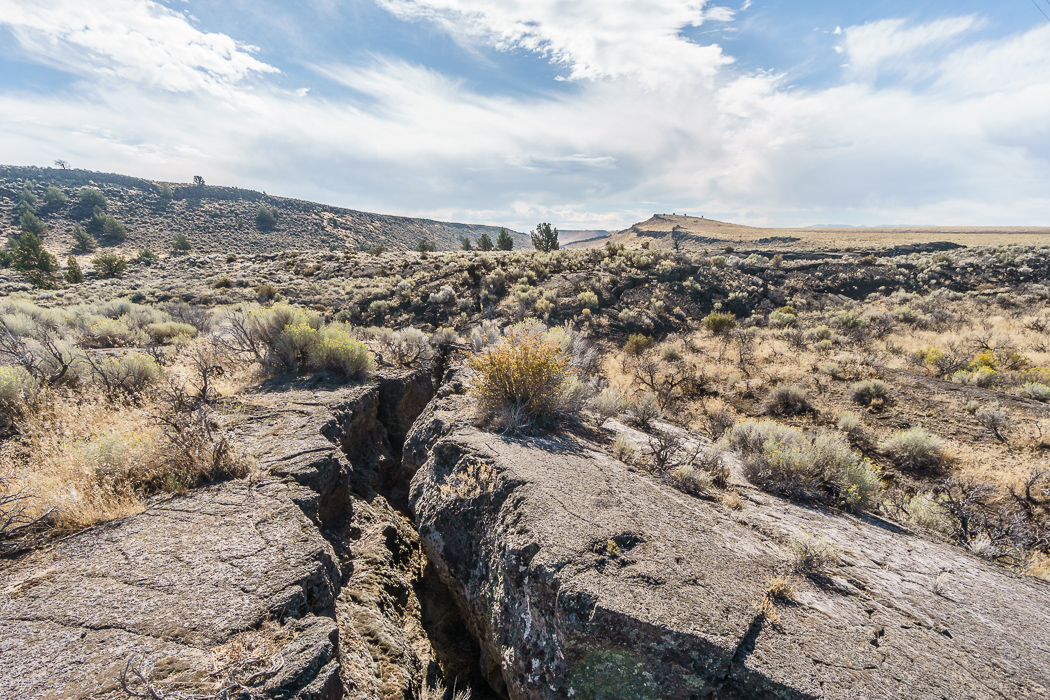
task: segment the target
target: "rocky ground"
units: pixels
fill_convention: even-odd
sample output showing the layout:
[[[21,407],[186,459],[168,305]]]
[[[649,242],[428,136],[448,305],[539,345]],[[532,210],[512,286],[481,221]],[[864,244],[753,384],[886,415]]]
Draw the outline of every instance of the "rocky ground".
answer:
[[[40,289],[9,268],[0,278],[0,627],[0,696],[90,698],[471,698],[917,697],[987,698],[1050,697],[1050,479],[1044,467],[1050,447],[1050,246],[964,247],[952,242],[813,251],[777,241],[753,246],[606,247],[553,252],[366,252],[346,250],[166,254],[108,277],[85,261],[86,280]],[[470,363],[513,334],[539,334],[571,367],[574,402],[554,423],[517,429],[512,417],[485,415]],[[311,342],[362,348],[376,371],[346,378],[317,365]],[[786,485],[768,470],[821,450],[819,468]],[[17,493],[28,493],[36,526],[22,531],[3,521]],[[175,451],[192,448],[200,472],[156,471]],[[921,428],[922,460],[893,447],[901,434]],[[733,437],[747,429],[774,436],[752,444]],[[69,367],[56,373],[45,357],[67,358]]]

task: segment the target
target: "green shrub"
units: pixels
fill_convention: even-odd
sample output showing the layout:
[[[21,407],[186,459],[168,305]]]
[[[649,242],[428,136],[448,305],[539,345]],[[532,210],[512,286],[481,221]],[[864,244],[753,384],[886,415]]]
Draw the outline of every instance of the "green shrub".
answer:
[[[594,414],[596,426],[600,427],[608,420],[616,417],[627,407],[628,403],[621,393],[617,390],[613,388],[606,388],[588,401],[588,406]]]
[[[792,538],[790,545],[793,559],[792,568],[797,574],[813,574],[822,572],[838,560],[838,553],[834,546],[824,538],[812,533],[802,532]]]
[[[780,328],[797,325],[798,320],[797,315],[784,312],[778,310],[770,311],[769,318],[770,325]]]
[[[105,196],[97,189],[84,187],[80,190],[78,196],[81,203],[87,207],[92,209],[96,207],[104,211],[108,205]]]
[[[717,269],[724,269],[727,264],[727,260],[725,256],[715,256],[710,259],[711,266]]]
[[[912,470],[933,469],[942,467],[946,463],[945,444],[943,440],[920,427],[914,427],[907,430],[894,433],[890,438],[880,443],[879,447],[899,468]]]
[[[852,386],[852,397],[855,402],[864,405],[869,405],[876,400],[885,401],[889,395],[889,388],[885,381],[875,379],[859,381]]]
[[[147,264],[151,264],[157,260],[158,260],[158,257],[148,246],[140,249],[136,259]]]
[[[646,392],[639,397],[628,404],[627,411],[630,422],[644,430],[648,430],[654,420],[660,419],[663,413],[659,403],[658,397],[652,392]]]
[[[163,371],[154,359],[149,356],[141,353],[132,352],[116,358],[106,358],[95,365],[94,374],[96,379],[108,393],[114,393],[121,392],[131,396],[138,395],[150,386],[156,383],[163,375]]]
[[[316,314],[282,303],[278,303],[269,308],[259,309],[249,312],[247,322],[248,329],[256,341],[269,349],[273,349],[277,342],[279,337],[286,327],[298,325],[305,325],[316,331],[320,326],[320,319]]]
[[[585,291],[577,294],[577,299],[584,308],[591,309],[597,309],[599,306],[599,300],[597,294],[592,291]]]
[[[163,200],[167,201],[171,201],[174,197],[174,193],[173,188],[169,185],[165,183],[158,184],[158,196]]]
[[[936,496],[930,492],[919,492],[910,499],[905,508],[910,520],[923,527],[936,530],[947,531],[951,530],[951,519]]]
[[[127,269],[128,262],[125,256],[114,253],[103,253],[92,258],[91,262],[94,268],[101,274],[108,277],[114,277],[122,275]]]
[[[881,475],[877,467],[851,450],[838,435],[819,434],[811,438],[792,428],[770,421],[745,420],[737,423],[727,430],[721,440],[722,447],[738,450],[743,457],[745,474],[752,483],[772,492],[809,500],[823,500],[822,492],[830,492],[847,506],[869,508],[878,504],[882,493]]]
[[[384,344],[385,349],[392,361],[402,366],[413,366],[432,357],[432,348],[425,334],[420,330],[413,328],[406,328],[390,334]]]
[[[173,321],[168,321],[149,324],[147,331],[154,342],[161,343],[169,342],[179,337],[188,338],[196,337],[198,333],[198,329],[191,324]]]
[[[852,411],[841,411],[837,417],[836,424],[839,429],[847,433],[855,433],[861,429],[861,423],[859,418]]]
[[[333,326],[327,326],[320,330],[313,345],[308,351],[310,364],[314,369],[333,372],[357,379],[368,377],[374,372],[375,366],[374,358],[364,343],[353,338],[347,330]]]
[[[271,347],[273,356],[277,363],[290,370],[294,371],[307,364],[310,354],[318,340],[318,330],[306,321],[285,326],[278,335]]]
[[[94,251],[98,245],[93,236],[81,226],[79,224],[74,227],[72,235],[73,243],[73,250],[84,252]]]
[[[178,252],[189,252],[193,247],[191,242],[185,234],[179,233],[174,236],[172,242],[172,249]]]
[[[426,239],[420,239],[417,244],[416,248],[417,252],[426,253],[436,251],[436,245]]]
[[[31,374],[24,368],[11,366],[0,366],[0,413],[19,415],[25,411],[27,402],[31,400],[37,389],[37,383]]]
[[[653,343],[653,338],[642,334],[635,333],[630,335],[624,347],[625,354],[633,357],[637,357],[643,354]]]
[[[723,334],[736,327],[737,324],[735,316],[731,313],[723,312],[713,312],[704,317],[702,323],[704,328],[716,335]]]
[[[1022,385],[1021,390],[1021,395],[1027,398],[1033,399],[1042,402],[1050,402],[1050,386],[1040,383],[1030,382]]]
[[[1000,373],[996,370],[987,366],[980,366],[973,371],[967,370],[960,370],[954,373],[951,378],[953,383],[962,384],[984,388],[990,387],[998,383],[1001,379]]]
[[[277,296],[278,292],[277,288],[271,284],[263,284],[255,287],[255,292],[260,302],[273,300]]]
[[[782,384],[772,389],[766,400],[764,408],[766,413],[777,415],[792,415],[814,411],[810,401],[810,396],[808,390],[800,386],[789,384]]]
[[[141,339],[128,325],[125,321],[120,319],[102,318],[91,325],[87,330],[84,342],[85,346],[103,348],[122,347],[134,345]]]

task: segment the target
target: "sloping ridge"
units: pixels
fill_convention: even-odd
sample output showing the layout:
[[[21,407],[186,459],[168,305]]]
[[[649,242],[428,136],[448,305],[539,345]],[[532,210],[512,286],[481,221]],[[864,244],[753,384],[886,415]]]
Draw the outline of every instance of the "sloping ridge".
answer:
[[[76,204],[77,189],[87,186],[99,188],[108,199],[108,211],[128,227],[128,237],[123,247],[136,252],[144,246],[161,253],[170,247],[174,234],[186,234],[198,251],[209,253],[266,253],[294,250],[355,249],[382,245],[391,250],[414,250],[420,239],[426,239],[442,250],[459,249],[462,235],[476,241],[485,232],[495,241],[497,226],[443,222],[418,218],[371,213],[280,197],[241,188],[206,185],[200,186],[160,182],[127,176],[86,170],[0,166],[0,209],[15,213],[24,182],[32,179],[41,189],[52,184],[63,190],[71,202],[58,208],[38,207],[41,218],[49,225],[50,233],[44,242],[56,251],[67,252],[72,248],[71,228],[77,223],[84,223],[91,213]],[[255,222],[260,205],[277,210],[277,224],[271,229],[260,229]],[[11,234],[18,230],[18,213],[4,217],[2,234]],[[517,249],[531,245],[527,235],[511,231]],[[170,184],[174,196],[170,201],[161,196],[161,184]]]

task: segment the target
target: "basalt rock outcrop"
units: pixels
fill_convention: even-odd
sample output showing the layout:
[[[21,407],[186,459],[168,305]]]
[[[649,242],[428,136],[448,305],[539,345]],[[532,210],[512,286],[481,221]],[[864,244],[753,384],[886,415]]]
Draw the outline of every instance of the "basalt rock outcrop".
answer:
[[[746,488],[740,511],[678,492],[608,455],[585,437],[566,434],[525,440],[480,432],[469,424],[470,400],[445,389],[418,420],[404,448],[404,468],[413,475],[410,502],[427,556],[455,597],[481,650],[483,667],[491,686],[512,700],[558,698],[596,699],[779,698],[992,698],[1050,697],[1050,584],[1009,572],[949,543],[931,541],[882,520],[810,509]],[[778,606],[779,623],[760,610],[769,578],[786,573],[791,539],[803,532],[826,538],[838,548],[837,562],[825,571],[798,579],[795,601]]]
[[[330,700],[345,697],[389,700],[413,697],[439,672],[434,650],[422,625],[420,594],[438,611],[447,595],[437,581],[423,582],[425,564],[412,523],[383,497],[384,474],[396,474],[401,438],[434,391],[428,373],[389,373],[368,385],[345,387],[274,387],[238,400],[223,413],[235,445],[256,467],[251,479],[215,485],[154,503],[142,513],[78,533],[40,550],[0,564],[0,698],[124,698],[122,675],[141,693],[145,684],[125,671],[130,663],[158,695],[188,693],[209,696],[237,681],[260,697]],[[269,651],[254,651],[260,635],[268,636]],[[231,669],[230,649],[242,652]]]

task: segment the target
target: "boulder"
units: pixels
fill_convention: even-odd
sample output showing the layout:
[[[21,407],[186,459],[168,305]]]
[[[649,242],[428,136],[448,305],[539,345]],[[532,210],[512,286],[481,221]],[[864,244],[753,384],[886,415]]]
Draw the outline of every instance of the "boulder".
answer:
[[[471,403],[467,397],[450,395],[435,400],[417,421],[405,446],[405,469],[415,469],[409,498],[425,552],[454,597],[481,649],[483,669],[492,688],[511,699],[809,698],[1006,698],[1050,696],[1050,585],[987,562],[949,542],[933,541],[884,520],[810,508],[744,488],[740,510],[678,492],[644,472],[611,458],[589,437],[565,433],[527,440],[481,432],[470,425]],[[794,600],[765,606],[770,579],[790,573],[793,538],[820,536],[837,548],[836,562],[823,571],[796,577]]]

